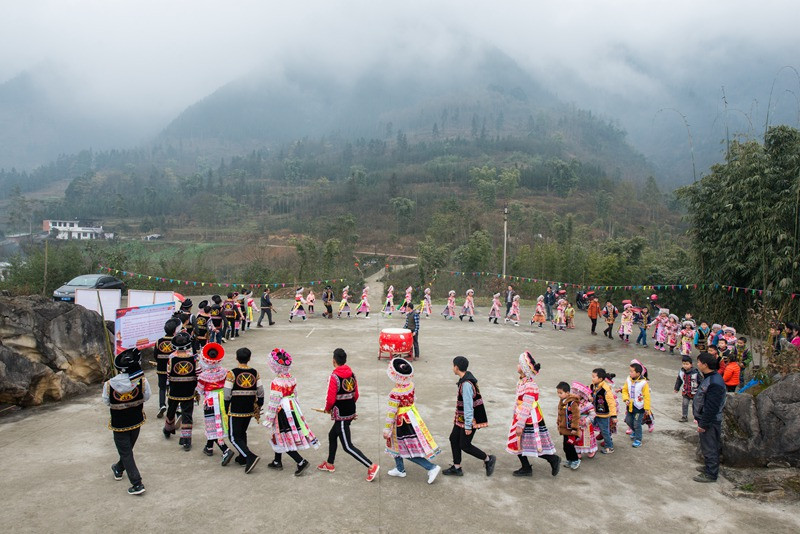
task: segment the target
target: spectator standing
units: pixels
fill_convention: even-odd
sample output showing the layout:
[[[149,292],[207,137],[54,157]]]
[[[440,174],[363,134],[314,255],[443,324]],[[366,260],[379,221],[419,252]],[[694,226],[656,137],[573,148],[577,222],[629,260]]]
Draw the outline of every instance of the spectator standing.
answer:
[[[506,317],[508,316],[513,302],[513,299],[516,294],[517,293],[513,290],[513,286],[509,285],[505,293],[506,313]]]
[[[270,326],[275,324],[272,319],[272,313],[273,307],[271,302],[270,293],[270,289],[266,287],[261,297],[260,302],[260,315],[259,319],[257,323],[257,327],[263,327],[262,322],[265,315],[266,315],[268,319],[268,323]]]
[[[596,296],[593,296],[590,302],[587,310],[587,314],[590,319],[592,324],[591,331],[591,335],[597,335],[596,331],[597,321],[600,313],[600,309],[599,300]]]
[[[702,483],[714,482],[718,479],[721,442],[721,430],[722,414],[726,397],[726,389],[722,377],[717,371],[717,362],[715,357],[708,353],[701,353],[698,357],[697,367],[703,377],[693,400],[693,415],[698,424],[698,430],[700,441],[700,449],[705,461],[704,471],[693,478],[694,481]]]
[[[548,287],[544,296],[544,300],[546,311],[546,320],[552,322],[554,318],[554,314],[553,309],[556,303],[556,295],[551,286]]]

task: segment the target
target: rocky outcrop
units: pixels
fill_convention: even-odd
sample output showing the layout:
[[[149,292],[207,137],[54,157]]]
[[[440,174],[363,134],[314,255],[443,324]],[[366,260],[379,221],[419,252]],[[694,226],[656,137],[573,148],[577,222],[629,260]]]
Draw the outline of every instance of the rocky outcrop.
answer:
[[[722,437],[722,460],[725,465],[740,467],[765,467],[769,464],[786,464],[800,467],[800,372],[788,375],[764,390],[755,397],[749,394],[728,394],[723,414]]]
[[[97,313],[72,304],[56,302],[41,296],[0,297],[0,402],[29,406],[52,400],[58,400],[86,391],[87,385],[100,382],[107,376],[110,366],[106,348],[105,323]]]

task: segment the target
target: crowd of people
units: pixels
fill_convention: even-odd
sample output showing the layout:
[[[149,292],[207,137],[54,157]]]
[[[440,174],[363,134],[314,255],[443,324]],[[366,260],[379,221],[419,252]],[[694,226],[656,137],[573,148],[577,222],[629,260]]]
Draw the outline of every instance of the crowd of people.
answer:
[[[249,329],[256,312],[274,324],[268,287],[257,306],[249,292],[201,301],[197,315],[192,314],[192,300],[186,299],[177,313],[164,326],[165,335],[155,345],[160,403],[157,418],[164,418],[163,435],[167,440],[180,431],[179,445],[188,452],[192,447],[194,405],[202,403],[205,435],[204,455],[211,456],[219,449],[223,467],[233,461],[250,474],[260,459],[247,445],[248,426],[254,418],[270,430],[274,457],[267,467],[282,471],[284,453],[296,463],[295,475],[302,475],[310,464],[299,451],[320,447],[296,399],[297,384],[291,373],[292,356],[276,347],[267,360],[275,376],[267,391],[257,370],[250,366],[251,350],[243,347],[236,351],[236,366],[229,369],[222,366],[224,350],[221,344]],[[613,453],[618,415],[623,415],[633,449],[643,445],[643,427],[653,432],[654,424],[647,368],[638,358],[631,361],[624,384],[616,388],[615,375],[602,368],[594,369],[587,383],[561,381],[555,390],[559,400],[556,422],[565,460],[558,455],[539,402],[540,392],[536,380],[542,366],[528,350],[518,357],[518,385],[505,449],[518,457],[521,465],[513,476],[532,476],[531,458],[544,458],[555,477],[562,466],[577,470],[583,459]],[[647,347],[648,328],[653,327],[652,340],[659,351],[678,347],[682,360],[673,391],[683,397],[681,422],[689,421],[689,406],[697,424],[706,465],[695,481],[710,482],[718,477],[721,414],[726,392],[735,391],[753,360],[745,338],[729,327],[701,321],[697,328],[689,313],[682,319],[683,330],[676,330],[677,317],[661,307],[652,320],[648,309],[624,301],[622,314],[610,301],[602,308],[594,297],[588,309],[594,335],[598,317],[607,321],[606,335],[613,340],[616,318],[622,319],[616,334],[627,344],[634,324],[641,330],[637,343]],[[387,475],[405,478],[405,459],[426,469],[430,484],[440,475],[463,476],[462,452],[481,460],[487,476],[492,476],[497,458],[472,444],[478,430],[489,425],[482,395],[465,356],[453,359],[453,372],[458,378],[454,423],[449,438],[453,464],[443,470],[432,461],[441,451],[416,407],[412,363],[399,357],[391,360],[387,373],[396,386],[390,391],[383,435],[395,465]],[[133,448],[145,419],[143,406],[150,396],[150,387],[141,370],[141,355],[135,347],[118,354],[114,363],[120,373],[104,384],[103,397],[111,412],[110,424],[120,460],[111,467],[117,481],[126,473],[131,483],[128,493],[141,494],[145,490],[133,457]],[[324,411],[334,421],[328,435],[328,456],[317,470],[333,473],[338,445],[367,469],[367,481],[374,480],[380,468],[353,444],[349,425],[357,414],[358,384],[343,349],[335,349]],[[557,331],[574,327],[574,311],[550,288],[540,297],[531,323],[540,325],[549,320]],[[415,333],[414,356],[419,357],[418,335],[420,315],[431,316],[430,287],[417,307],[409,287],[401,306],[395,311],[391,285],[382,312],[389,316],[396,311],[406,315],[406,326]],[[298,287],[289,320],[314,314],[314,297]],[[519,325],[519,297],[510,285],[502,297],[506,305],[504,321]],[[460,317],[474,321],[474,290],[467,293]],[[495,293],[488,320],[496,324],[503,314],[501,295]],[[333,302],[330,286],[322,293],[326,318],[333,318]],[[800,346],[800,327],[789,324],[785,329],[789,343]],[[355,314],[369,314],[368,287],[364,288]],[[338,316],[350,316],[347,286],[339,303]],[[454,318],[454,294],[451,290],[443,316]],[[695,368],[692,349],[699,351]]]

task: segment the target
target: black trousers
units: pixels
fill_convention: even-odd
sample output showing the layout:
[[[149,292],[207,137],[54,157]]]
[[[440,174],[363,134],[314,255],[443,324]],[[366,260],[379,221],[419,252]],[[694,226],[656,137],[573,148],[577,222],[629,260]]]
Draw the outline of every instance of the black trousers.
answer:
[[[472,445],[472,441],[478,429],[472,429],[471,435],[467,435],[464,428],[454,425],[449,438],[451,446],[454,464],[459,465],[462,459],[462,451],[483,461],[487,458],[487,454],[478,448]]]
[[[565,455],[567,461],[572,462],[579,460],[577,452],[574,445],[568,442],[570,436],[563,436],[563,448]]]
[[[268,319],[268,323],[272,323],[272,310],[269,308],[261,308],[261,311],[260,316],[256,324],[260,327],[262,322],[265,315],[266,315]]]
[[[705,460],[705,473],[708,477],[716,480],[719,474],[720,453],[721,445],[721,423],[714,423],[704,432],[699,433],[699,439],[700,450]]]
[[[186,438],[191,439],[191,434],[193,422],[193,418],[194,400],[177,401],[179,400],[168,399],[167,404],[167,411],[166,415],[165,428],[170,429],[174,429],[179,427],[175,418],[178,406],[181,408],[181,418],[180,422],[181,438]]]
[[[613,339],[613,335],[612,332],[614,324],[612,323],[607,323],[607,327],[604,331],[604,335],[612,339]]]
[[[138,428],[132,430],[121,432],[114,432],[114,442],[119,455],[119,460],[116,464],[117,469],[127,473],[130,483],[134,485],[141,483],[141,476],[135,463],[133,452],[133,448],[138,438],[140,429]]]
[[[592,324],[591,331],[593,333],[595,333],[597,324],[597,318],[594,318],[590,319]]]
[[[506,315],[507,317],[509,313],[511,308],[512,304],[511,302],[506,302]]]
[[[166,397],[167,397],[168,387],[167,383],[168,375],[166,374],[157,374],[158,381],[159,395],[159,408],[167,406]]]
[[[252,417],[237,417],[229,416],[229,435],[231,444],[245,460],[254,455],[247,446],[247,431]]]
[[[286,454],[291,458],[298,464],[302,462],[303,460],[302,456],[296,451],[287,451]],[[282,463],[282,453],[274,453],[274,461],[278,463]]]
[[[327,316],[330,318],[332,315],[332,304],[330,303],[325,303],[324,305],[326,309]]]
[[[524,470],[528,471],[532,469],[529,459],[525,456],[520,454],[518,457]],[[553,459],[559,458],[555,455],[548,454],[550,455],[541,455],[537,457],[549,462]]]
[[[341,440],[344,450],[362,464],[367,467],[371,467],[372,463],[359,449],[352,444],[350,433],[350,429],[351,419],[344,421],[335,421],[329,432],[329,452],[327,460],[328,464],[334,464],[338,445],[337,439]]]

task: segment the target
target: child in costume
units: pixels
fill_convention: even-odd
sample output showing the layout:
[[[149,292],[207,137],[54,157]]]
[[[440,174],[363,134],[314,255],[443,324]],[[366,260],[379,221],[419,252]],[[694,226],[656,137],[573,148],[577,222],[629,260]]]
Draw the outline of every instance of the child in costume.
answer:
[[[199,303],[199,308],[198,313],[195,317],[194,321],[193,336],[193,348],[196,352],[201,350],[208,342],[210,334],[210,307],[207,300],[204,300]]]
[[[574,319],[575,315],[575,310],[571,303],[568,300],[565,309],[566,329],[574,329],[575,327]]]
[[[665,308],[660,308],[657,317],[647,326],[655,326],[654,339],[654,347],[656,350],[665,351],[666,349],[665,345],[667,340],[667,324],[669,320],[669,309]]]
[[[674,314],[670,314],[668,321],[665,327],[666,337],[666,343],[668,347],[669,345],[670,354],[674,354],[674,349],[678,344],[679,330],[678,317]]]
[[[348,300],[349,298],[349,286],[345,286],[342,291],[342,299],[339,308],[337,317],[340,318],[343,312],[346,312],[348,319],[350,316],[350,308]]]
[[[522,465],[520,469],[513,472],[513,476],[532,476],[532,468],[527,457],[539,457],[550,463],[552,476],[556,476],[560,469],[560,459],[556,454],[555,447],[545,423],[539,402],[539,391],[535,378],[541,367],[529,352],[525,351],[519,355],[518,366],[519,379],[516,390],[516,404],[508,436],[506,451],[518,456]]]
[[[642,445],[642,424],[645,413],[651,413],[649,381],[643,376],[644,368],[640,363],[631,363],[630,368],[629,375],[626,380],[626,385],[622,391],[623,401],[627,407],[625,422],[632,431],[631,439],[633,439],[632,445],[635,449]]]
[[[623,312],[620,317],[621,321],[621,324],[618,332],[620,337],[625,343],[629,343],[630,335],[632,331],[633,321],[633,317],[632,306],[630,303],[626,303],[623,308]]]
[[[327,285],[323,291],[322,296],[324,306],[326,310],[323,314],[323,317],[327,317],[328,319],[332,319],[332,306],[334,295],[331,286]]]
[[[579,410],[580,414],[578,439],[573,443],[580,460],[583,454],[586,454],[588,458],[593,458],[598,450],[598,446],[593,425],[592,423],[595,416],[594,405],[592,401],[592,393],[589,387],[577,381],[572,383],[570,392],[580,398]]]
[[[617,414],[617,403],[610,380],[612,380],[616,375],[612,373],[608,373],[602,368],[593,369],[591,391],[595,414],[594,425],[600,430],[604,444],[601,453],[606,454],[614,453],[612,433],[615,431]]]
[[[350,435],[350,425],[357,416],[356,409],[356,403],[359,397],[357,381],[355,375],[347,364],[347,354],[343,349],[338,348],[334,350],[332,363],[334,368],[329,380],[324,413],[329,413],[334,423],[329,433],[329,450],[327,460],[317,466],[318,470],[331,473],[335,472],[334,462],[337,449],[337,439],[341,440],[344,450],[368,469],[366,481],[371,482],[377,477],[379,466],[370,460],[352,443]]]
[[[425,288],[424,293],[422,312],[425,313],[425,317],[427,318],[432,314],[432,310],[431,289],[429,288]]]
[[[454,290],[450,290],[448,296],[447,303],[442,313],[442,314],[446,319],[451,320],[455,317],[455,305],[456,307],[455,298],[456,294]]]
[[[727,341],[727,347],[734,347],[736,343],[737,338],[736,336],[736,332],[735,328],[728,326],[723,326],[722,330],[723,334],[723,338]]]
[[[381,312],[391,317],[392,314],[395,309],[393,302],[393,294],[394,288],[391,284],[388,289],[385,304]]]
[[[362,291],[361,299],[356,313],[357,316],[363,312],[368,319],[370,310],[370,305],[368,299],[368,295],[369,287],[365,286]]]
[[[224,388],[224,394],[225,410],[228,415],[229,438],[232,446],[240,453],[234,460],[237,464],[245,466],[245,474],[251,473],[260,458],[250,450],[247,444],[247,430],[253,416],[257,421],[264,402],[264,391],[262,382],[258,371],[249,366],[251,352],[246,346],[236,350],[237,366],[227,372]]]
[[[309,290],[309,292],[306,298],[307,307],[308,315],[314,315],[315,313],[314,307],[316,298],[313,290]]]
[[[191,350],[192,341],[188,333],[180,332],[173,337],[172,344],[175,350],[170,356],[168,363],[168,373],[169,385],[168,404],[163,431],[164,437],[168,438],[175,433],[178,424],[176,414],[179,406],[181,410],[181,420],[180,425],[181,437],[178,444],[186,451],[191,450],[191,444],[193,421],[192,417],[197,384],[197,376],[199,372],[197,356]]]
[[[692,351],[692,345],[695,337],[694,326],[694,322],[690,320],[685,320],[682,325],[682,329],[680,332],[681,339],[680,346],[680,351],[681,355],[690,355]]]
[[[462,307],[461,313],[459,317],[463,321],[464,316],[469,317],[469,322],[474,322],[473,318],[475,313],[474,298],[474,289],[468,289],[465,297],[465,301]]]
[[[566,318],[565,314],[566,304],[566,299],[558,299],[556,311],[553,321],[553,326],[555,330],[565,331],[566,327]]]
[[[563,445],[566,461],[564,465],[574,470],[578,468],[581,461],[575,448],[575,444],[580,434],[580,400],[577,395],[571,394],[570,385],[565,382],[560,382],[557,386],[557,394],[559,398],[557,424],[559,432],[563,437]]]
[[[707,322],[701,319],[700,325],[695,331],[693,343],[695,348],[697,348],[699,352],[706,352],[708,345],[708,340],[710,333],[710,329]]]
[[[531,325],[534,323],[538,323],[541,329],[546,319],[546,311],[544,301],[544,296],[540,295],[537,299],[537,303],[535,311],[531,321]]]
[[[111,468],[115,480],[121,480],[126,471],[131,485],[128,494],[137,495],[144,493],[145,489],[133,455],[133,449],[140,433],[140,428],[146,420],[143,405],[150,397],[151,392],[149,384],[141,369],[141,355],[138,349],[132,347],[115,356],[114,365],[120,373],[103,384],[102,400],[110,409],[110,419],[107,427],[113,431],[114,442],[120,458]]]
[[[229,449],[224,440],[228,433],[228,426],[227,415],[224,408],[224,387],[228,370],[221,366],[220,363],[224,356],[224,350],[222,346],[212,342],[203,348],[200,361],[201,369],[197,382],[197,391],[203,404],[205,431],[207,441],[203,451],[208,456],[213,456],[213,448],[215,441],[222,453],[222,460],[221,465],[226,466],[234,455],[233,451]]]
[[[402,358],[394,358],[390,363],[387,372],[388,376],[396,384],[389,394],[388,409],[383,436],[386,441],[386,451],[394,457],[396,467],[389,471],[388,475],[401,478],[406,476],[404,458],[419,465],[428,472],[428,484],[432,484],[442,468],[429,461],[441,452],[415,406],[415,390],[413,382],[413,368],[409,362]]]
[[[176,331],[181,324],[179,318],[172,317],[164,323],[165,336],[158,339],[154,348],[154,355],[156,359],[157,373],[159,393],[159,410],[157,414],[157,418],[162,418],[167,410],[167,400],[169,365],[169,357],[175,350],[172,344],[172,340]]]
[[[255,312],[261,311],[256,305],[253,296],[253,291],[249,289],[245,291],[245,300],[244,298],[246,314],[245,312],[246,329],[249,330],[254,317]]]
[[[494,321],[494,324],[498,324],[498,319],[501,313],[500,310],[501,303],[500,300],[500,293],[493,294],[493,300],[489,315],[489,322]]]
[[[616,319],[619,313],[617,308],[610,302],[612,301],[607,301],[605,307],[601,310],[601,314],[605,320],[607,326],[603,333],[610,339],[613,339],[613,326]]]
[[[305,299],[303,297],[303,288],[299,287],[296,291],[295,298],[295,303],[290,315],[289,321],[291,322],[295,316],[299,316],[305,321],[307,317],[303,305],[305,303]]]
[[[284,452],[295,461],[297,465],[294,475],[299,477],[310,463],[300,455],[298,451],[312,448],[317,449],[319,444],[304,418],[296,397],[296,381],[290,372],[292,357],[284,349],[275,348],[271,353],[268,362],[270,367],[277,376],[271,381],[269,399],[265,412],[263,425],[272,430],[271,444],[275,454],[274,460],[267,467],[280,470],[283,468],[281,457]]]
[[[513,321],[514,326],[519,326],[520,314],[520,295],[513,295],[511,307],[504,321],[506,324],[509,320]]]
[[[693,365],[692,357],[685,354],[682,358],[682,365],[675,383],[674,392],[682,395],[682,416],[679,422],[687,422],[689,406],[692,404],[700,382],[702,380],[697,369]]]
[[[413,309],[412,295],[413,289],[410,285],[405,292],[404,300],[399,310],[403,314],[407,313]]]

